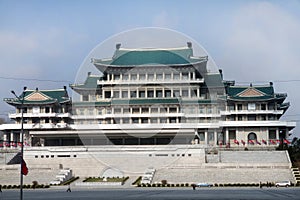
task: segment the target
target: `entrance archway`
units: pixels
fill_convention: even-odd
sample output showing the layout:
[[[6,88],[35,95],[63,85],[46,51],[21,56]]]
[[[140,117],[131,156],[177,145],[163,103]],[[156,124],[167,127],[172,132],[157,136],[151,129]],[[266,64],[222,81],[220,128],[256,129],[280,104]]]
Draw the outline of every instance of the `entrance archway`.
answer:
[[[248,135],[248,143],[253,144],[255,143],[253,142],[257,140],[257,136],[256,133],[252,132],[251,131]]]

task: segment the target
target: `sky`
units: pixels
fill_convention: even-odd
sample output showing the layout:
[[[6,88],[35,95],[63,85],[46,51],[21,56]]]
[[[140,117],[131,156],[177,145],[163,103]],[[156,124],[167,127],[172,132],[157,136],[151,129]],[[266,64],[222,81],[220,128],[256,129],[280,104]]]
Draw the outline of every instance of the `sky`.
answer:
[[[121,32],[142,27],[157,27],[175,30],[192,38],[204,47],[219,68],[223,70],[225,80],[235,80],[237,84],[268,84],[271,80],[274,84],[275,92],[288,94],[286,101],[292,104],[283,119],[300,122],[300,0],[275,1],[235,0],[194,1],[166,0],[162,1],[156,0],[147,1],[143,0],[104,1],[96,0],[29,0],[25,1],[17,0],[0,0],[0,99],[12,97],[11,90],[21,93],[23,86],[33,89],[37,87],[41,89],[61,88],[75,81],[78,70],[88,54],[98,45],[112,36]],[[5,117],[14,108],[0,101],[0,117]],[[300,137],[300,127],[293,130],[295,136]]]

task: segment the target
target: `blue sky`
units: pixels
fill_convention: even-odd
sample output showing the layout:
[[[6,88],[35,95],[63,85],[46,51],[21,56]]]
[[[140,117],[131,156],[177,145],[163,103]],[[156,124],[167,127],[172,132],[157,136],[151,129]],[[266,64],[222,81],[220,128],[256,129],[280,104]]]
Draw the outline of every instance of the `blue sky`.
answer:
[[[133,0],[121,1],[64,0],[41,1],[0,0],[0,93],[0,98],[11,97],[10,90],[20,91],[24,85],[33,88],[37,87],[45,89],[60,88],[73,82],[80,65],[92,49],[112,35],[135,28],[146,27],[159,27],[173,29],[189,36],[200,43],[210,54],[219,68],[223,69],[225,79],[234,80],[247,84],[251,82],[257,83],[273,81],[276,91],[288,93],[288,99],[291,103],[291,107],[286,115],[286,119],[299,121],[300,117],[300,80],[300,0],[274,1],[245,1],[241,0],[221,1],[176,1],[167,0],[137,1]],[[0,118],[13,108],[0,101]],[[38,81],[34,79],[45,80],[60,80],[55,82],[47,81]],[[22,78],[34,80],[18,80]]]

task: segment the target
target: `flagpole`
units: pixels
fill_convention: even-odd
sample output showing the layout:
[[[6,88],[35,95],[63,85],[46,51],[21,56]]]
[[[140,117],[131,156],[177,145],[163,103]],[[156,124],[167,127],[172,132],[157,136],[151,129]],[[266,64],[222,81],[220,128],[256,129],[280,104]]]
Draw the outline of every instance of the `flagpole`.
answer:
[[[22,95],[22,99],[19,98],[14,91],[11,91],[12,94],[20,101],[21,101],[21,130],[20,134],[21,140],[21,155],[20,162],[20,200],[23,200],[23,176],[22,172],[23,166],[23,162],[24,144],[24,98],[26,91],[27,87],[24,87],[23,90]]]

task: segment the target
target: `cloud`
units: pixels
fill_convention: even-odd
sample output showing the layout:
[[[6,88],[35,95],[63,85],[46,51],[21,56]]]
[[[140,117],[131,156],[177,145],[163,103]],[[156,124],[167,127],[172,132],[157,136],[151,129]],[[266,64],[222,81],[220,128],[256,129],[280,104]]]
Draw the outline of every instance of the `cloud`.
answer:
[[[174,15],[172,15],[172,17],[165,11],[161,11],[161,12],[153,16],[152,25],[152,26],[156,27],[160,27],[173,28],[177,26],[178,22],[178,18]]]
[[[299,37],[300,33],[300,23],[299,19],[287,12],[283,8],[268,2],[256,2],[243,7],[239,11],[235,13],[233,23],[229,25],[231,28],[230,36],[226,39],[224,45],[223,64],[225,63],[233,75],[239,74],[239,78],[242,80],[254,80],[284,79],[288,78],[295,79],[299,78],[300,68],[296,66],[300,63],[299,51],[300,53],[300,41]]]

